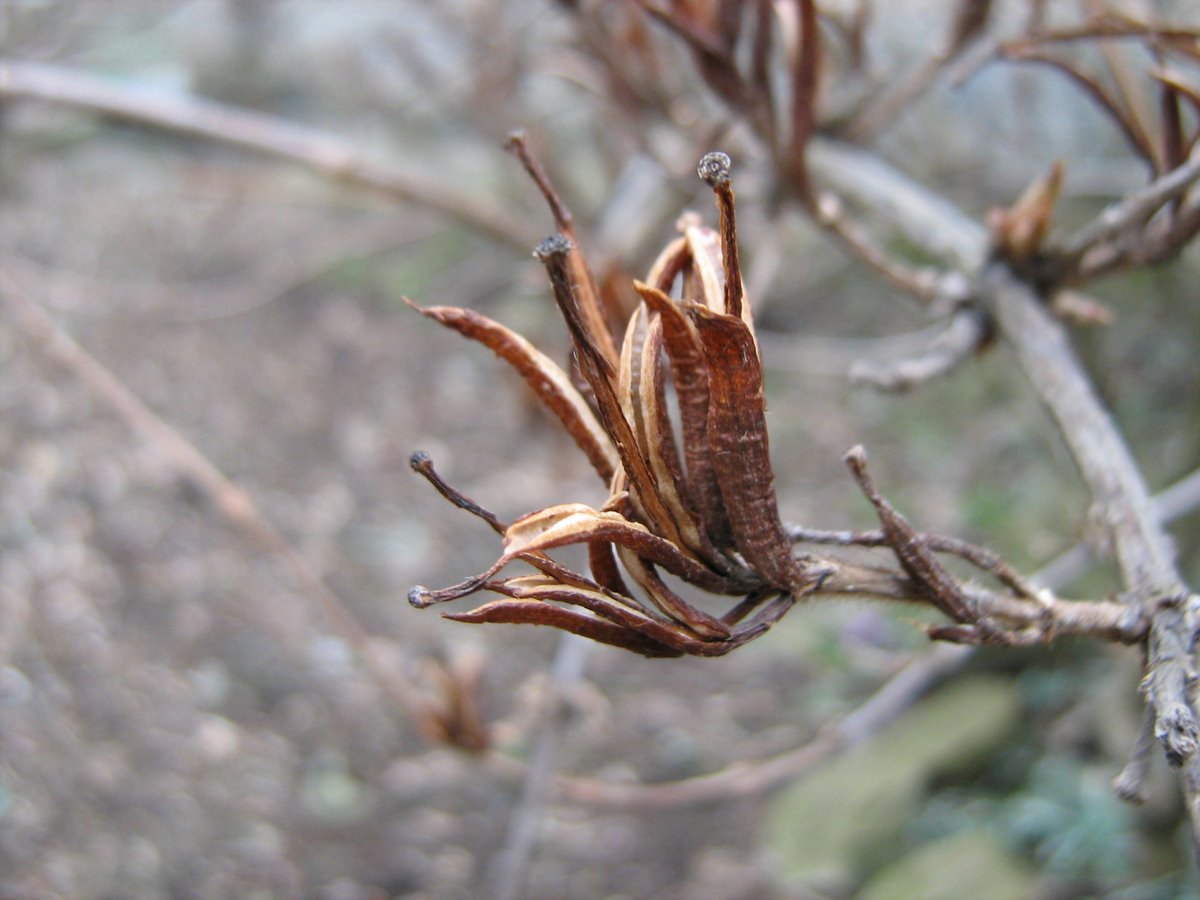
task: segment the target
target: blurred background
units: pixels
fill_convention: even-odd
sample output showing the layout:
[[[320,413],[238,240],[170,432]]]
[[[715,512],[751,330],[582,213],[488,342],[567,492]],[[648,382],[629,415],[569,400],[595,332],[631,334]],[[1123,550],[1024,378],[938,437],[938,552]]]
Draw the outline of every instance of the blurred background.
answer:
[[[628,4],[265,0],[2,0],[0,49],[3,59],[104,77],[171,106],[196,95],[302,127],[404,176],[408,193],[343,184],[327,172],[187,133],[111,119],[67,103],[0,96],[0,897],[676,897],[941,896],[1170,898],[1197,892],[1179,798],[1160,758],[1143,807],[1124,806],[1110,791],[1140,724],[1137,651],[1070,641],[1025,651],[985,651],[873,741],[775,788],[662,804],[553,790],[550,771],[624,784],[681,780],[801,747],[926,648],[920,612],[859,603],[798,608],[763,639],[723,660],[644,660],[608,647],[579,648],[549,629],[451,624],[404,601],[410,586],[451,584],[490,565],[499,543],[485,525],[448,505],[408,468],[412,451],[427,449],[452,483],[506,520],[553,502],[601,503],[608,492],[516,378],[486,351],[418,316],[400,300],[472,307],[520,331],[561,362],[568,344],[530,246],[554,227],[535,190],[501,143],[522,127],[573,209],[593,264],[613,277],[644,273],[686,208],[716,219],[694,163],[715,145],[734,153],[744,256],[764,347],[772,444],[784,519],[827,528],[870,527],[872,514],[840,463],[848,446],[865,443],[883,490],[918,526],[983,543],[1030,572],[1089,534],[1087,499],[1062,444],[1003,346],[903,397],[854,386],[845,375],[855,360],[899,347],[930,320],[777,200],[759,151],[700,85],[688,58],[662,42],[669,123],[610,79],[595,21],[621,26]],[[1059,225],[1065,230],[1147,179],[1113,127],[1058,73],[993,61],[959,84],[942,78],[872,143],[883,157],[981,219],[1062,158],[1068,164]],[[1108,279],[1094,287],[1115,323],[1074,332],[1078,348],[1156,491],[1200,466],[1200,258],[1193,249],[1169,266]],[[920,64],[952,5],[912,0],[876,4],[862,42],[864,81],[826,84],[822,100],[829,117]],[[220,506],[180,437],[245,491],[275,536]],[[1190,513],[1172,526],[1187,577],[1200,579],[1200,517]],[[1112,566],[1098,562],[1063,593],[1098,598],[1117,587]],[[488,750],[473,754],[436,739],[443,707]],[[1035,3],[994,3],[993,28],[1016,32]],[[1115,4],[1187,24],[1189,2]],[[821,3],[833,22],[859,6]],[[63,351],[66,334],[90,357]]]

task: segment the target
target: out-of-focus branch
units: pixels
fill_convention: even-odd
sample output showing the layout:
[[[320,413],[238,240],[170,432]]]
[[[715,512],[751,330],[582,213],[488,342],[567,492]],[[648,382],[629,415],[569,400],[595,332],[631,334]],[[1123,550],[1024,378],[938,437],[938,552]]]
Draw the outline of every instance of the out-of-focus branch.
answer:
[[[1129,450],[1070,347],[1064,328],[1054,320],[1031,288],[1000,266],[991,266],[982,277],[983,294],[999,328],[1016,353],[1030,381],[1058,425],[1108,527],[1126,587],[1146,602],[1151,596],[1176,594],[1182,590],[1167,537],[1153,514],[1146,485]]]
[[[315,600],[336,630],[356,651],[383,692],[423,728],[432,710],[383,658],[366,628],[356,619],[346,604],[323,580],[258,508],[248,493],[228,479],[197,447],[151,410],[118,379],[44,313],[11,278],[0,272],[0,299],[14,325],[27,335],[47,357],[72,374],[135,432],[154,446],[178,473],[199,489],[214,507],[246,540],[284,562],[303,593]]]
[[[1002,44],[1001,49],[1006,52],[1015,51],[1046,45],[1084,42],[1091,43],[1099,38],[1114,39],[1149,40],[1159,47],[1170,47],[1176,42],[1194,42],[1198,36],[1197,28],[1175,27],[1145,23],[1117,15],[1096,16],[1091,22],[1078,27],[1042,30]]]
[[[513,900],[524,895],[529,864],[536,851],[539,829],[544,817],[546,804],[554,786],[559,747],[570,725],[570,694],[582,679],[593,644],[580,636],[568,633],[561,636],[553,665],[540,727],[536,733],[533,750],[523,778],[521,797],[510,818],[505,844],[495,860],[493,896],[498,900]]]
[[[986,318],[976,309],[964,307],[951,316],[942,329],[916,354],[900,359],[863,358],[851,367],[849,374],[852,381],[889,392],[904,392],[953,371],[958,365],[974,356],[988,339],[990,328]]]
[[[863,226],[846,215],[843,205],[837,196],[827,190],[815,202],[814,219],[842,244],[856,259],[874,271],[897,290],[911,295],[924,304],[930,304],[939,300],[951,300],[956,298],[947,296],[946,280],[943,274],[931,268],[914,268],[889,255],[873,238]]]
[[[1194,183],[1200,179],[1200,154],[1195,154],[1189,161],[1164,175],[1145,187],[1123,198],[1105,209],[1091,222],[1064,243],[1063,252],[1072,255],[1081,255],[1091,247],[1116,235],[1128,228],[1140,226],[1168,202],[1182,195]]]
[[[909,241],[940,260],[948,267],[968,273],[979,269],[989,253],[988,234],[980,224],[948,201],[924,188],[870,152],[838,140],[817,136],[811,141],[807,150],[807,161],[815,180],[832,189],[841,197],[868,211],[870,218],[892,227]]]
[[[1062,249],[1063,267],[1069,272],[1079,268],[1078,279],[1093,277],[1099,272],[1110,270],[1137,252],[1138,248],[1149,237],[1144,233],[1129,240],[1121,240],[1125,235],[1143,229],[1155,214],[1172,201],[1182,197],[1200,178],[1200,152],[1194,152],[1189,160],[1138,191],[1109,206],[1091,222],[1066,241]],[[1182,237],[1186,240],[1195,234],[1198,224],[1190,221],[1185,211],[1166,226],[1170,230],[1179,229],[1185,232]]]
[[[992,5],[991,0],[960,0],[941,48],[895,80],[890,86],[874,95],[846,124],[839,132],[852,142],[863,143],[887,127],[907,109],[936,82],[938,78],[968,50],[975,45],[987,25]]]
[[[0,102],[35,100],[56,103],[155,128],[203,138],[294,162],[337,180],[437,213],[471,228],[499,242],[525,251],[539,240],[522,221],[474,197],[461,194],[451,186],[366,156],[353,144],[316,129],[279,118],[226,105],[184,93],[156,90],[131,82],[115,80],[65,68],[24,61],[0,60]]]
[[[620,784],[589,777],[560,777],[555,784],[559,795],[569,801],[596,807],[638,810],[658,810],[756,796],[805,775],[837,753],[870,737],[897,717],[972,655],[973,647],[954,644],[939,644],[904,667],[852,713],[825,726],[812,741],[798,748],[762,760],[738,762],[711,774],[657,784],[634,783]],[[524,769],[513,760],[495,756],[489,760],[495,769],[510,777],[518,776]]]
[[[1162,522],[1166,523],[1193,511],[1200,506],[1200,470],[1195,470],[1152,498],[1152,503],[1155,513]]]
[[[437,233],[430,227],[408,229],[408,234],[399,235],[393,221],[335,236],[324,236],[318,248],[268,250],[254,270],[236,284],[208,287],[205,282],[168,282],[108,280],[99,285],[93,277],[50,267],[0,245],[6,271],[26,283],[39,283],[39,306],[52,315],[91,320],[170,326],[189,326],[207,324],[247,315],[285,298],[298,289],[329,274],[337,266],[351,260],[366,260],[394,252]],[[138,309],[130,299],[154,294],[159,301],[170,300],[171,309]],[[117,297],[125,308],[114,309]]]

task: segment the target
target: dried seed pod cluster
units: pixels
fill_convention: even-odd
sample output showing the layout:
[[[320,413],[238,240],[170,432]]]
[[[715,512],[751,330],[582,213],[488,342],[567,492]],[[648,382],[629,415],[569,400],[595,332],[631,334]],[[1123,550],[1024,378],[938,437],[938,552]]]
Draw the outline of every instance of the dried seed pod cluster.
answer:
[[[602,509],[571,502],[537,510],[507,526],[444,483],[423,453],[412,464],[451,501],[483,518],[503,535],[503,554],[486,572],[446,589],[414,588],[409,599],[418,608],[485,590],[503,597],[449,618],[469,622],[522,622],[550,625],[649,656],[721,655],[765,632],[800,597],[818,587],[828,571],[820,562],[795,554],[778,514],[765,422],[762,366],[738,264],[729,156],[713,152],[704,157],[697,171],[716,193],[721,225],[717,232],[684,216],[679,235],[661,252],[645,282],[634,282],[641,301],[626,325],[620,348],[607,328],[593,278],[576,244],[562,233],[546,239],[536,248],[571,336],[587,398],[564,370],[517,334],[476,312],[452,307],[417,307],[423,314],[488,347],[515,368],[574,439],[611,492]],[[713,616],[688,603],[664,580],[663,572],[710,593],[742,598],[723,616]],[[572,543],[588,545],[591,575],[568,570],[545,554]],[[500,578],[499,571],[518,558],[532,565],[540,574]],[[669,382],[678,399],[680,449],[668,408]]]

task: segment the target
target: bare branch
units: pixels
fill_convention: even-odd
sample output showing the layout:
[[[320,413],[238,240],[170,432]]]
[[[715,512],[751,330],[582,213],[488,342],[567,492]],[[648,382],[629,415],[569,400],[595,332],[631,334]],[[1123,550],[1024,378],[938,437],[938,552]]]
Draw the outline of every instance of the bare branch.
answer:
[[[1196,470],[1152,498],[1152,507],[1160,522],[1166,524],[1200,507],[1200,470]],[[1066,584],[1083,574],[1096,558],[1097,553],[1087,541],[1081,541],[1061,553],[1039,571],[1041,581],[1048,584]]]
[[[46,356],[78,378],[99,399],[139,435],[156,447],[173,467],[203,493],[219,513],[253,544],[282,560],[303,592],[317,603],[339,634],[353,647],[385,694],[420,725],[431,713],[426,704],[381,655],[368,630],[357,620],[344,601],[331,589],[258,508],[250,496],[230,480],[186,438],[156,414],[30,300],[13,280],[0,272],[0,296],[12,322],[31,339]]]
[[[984,267],[968,264],[967,271],[981,271],[977,286],[981,305],[993,318],[999,333],[1012,347],[1023,370],[1060,429],[1109,530],[1132,608],[1155,617],[1156,640],[1163,641],[1165,633],[1174,633],[1174,644],[1190,647],[1191,638],[1178,604],[1160,610],[1162,600],[1189,596],[1174,565],[1171,546],[1150,505],[1148,491],[1130,451],[1072,351],[1064,329],[1055,321],[1034,289],[1014,276],[1002,263]],[[983,228],[875,159],[862,167],[863,154],[824,141],[809,154],[824,176],[838,178],[841,184],[863,183],[865,170],[878,202],[866,195],[862,201],[892,219],[901,230],[930,247],[940,247],[964,262],[978,261],[986,253],[987,235]],[[1149,662],[1162,698],[1178,697],[1177,685],[1190,683],[1191,663],[1186,657],[1170,651]],[[1165,730],[1167,752],[1187,746],[1191,723],[1175,709],[1155,711]],[[1189,805],[1200,807],[1200,800],[1189,794]],[[1185,779],[1185,792],[1192,782]]]
[[[807,161],[814,178],[830,188],[843,198],[868,211],[872,219],[882,221],[899,231],[908,241],[941,260],[948,267],[964,272],[975,272],[982,266],[989,249],[986,231],[974,220],[948,201],[924,188],[870,152],[841,141],[818,137],[809,143]]]
[[[973,647],[944,644],[936,646],[910,663],[887,682],[863,704],[841,720],[826,725],[811,742],[793,750],[761,760],[737,763],[711,774],[660,784],[618,784],[587,777],[562,777],[556,783],[559,795],[569,801],[603,808],[641,810],[673,809],[702,803],[756,796],[805,775],[839,752],[868,738],[889,723],[971,656]],[[514,777],[523,771],[520,764],[494,755],[490,761],[496,769]]]
[[[991,330],[985,317],[977,310],[970,307],[963,307],[954,313],[921,351],[914,355],[896,360],[865,358],[858,361],[850,368],[849,377],[853,382],[892,392],[904,392],[953,371],[961,364],[973,357],[990,338]]]
[[[1144,788],[1156,742],[1154,734],[1156,717],[1154,709],[1147,704],[1143,714],[1143,721],[1129,759],[1125,766],[1113,780],[1113,790],[1121,799],[1134,804],[1144,803]]]
[[[944,274],[929,268],[913,268],[891,256],[880,247],[864,227],[846,215],[844,206],[836,195],[826,190],[817,200],[813,218],[839,241],[852,255],[898,290],[913,296],[926,305],[944,297]]]
[[[1057,423],[1110,530],[1125,583],[1141,603],[1153,596],[1176,595],[1182,591],[1169,543],[1150,506],[1148,491],[1131,453],[1071,349],[1065,330],[1053,319],[1033,290],[1000,266],[992,266],[984,274],[981,284],[999,328],[1013,347],[1032,385]]]
[[[1124,231],[1140,227],[1169,202],[1184,195],[1200,177],[1200,153],[1194,153],[1187,162],[1162,176],[1140,190],[1107,207],[1091,222],[1079,230],[1062,245],[1062,253],[1077,260],[1094,247],[1117,236]]]
[[[1155,513],[1162,522],[1169,522],[1195,510],[1200,504],[1200,469],[1198,469],[1173,484],[1152,499],[1152,503]]]
[[[509,819],[505,843],[494,862],[494,897],[498,900],[514,900],[524,894],[528,869],[537,848],[538,832],[556,780],[555,773],[561,743],[571,723],[569,696],[582,679],[593,644],[577,635],[568,633],[560,637],[542,712],[542,719],[524,776],[520,798]]]
[[[959,0],[951,25],[939,50],[919,63],[908,72],[899,76],[888,88],[882,91],[865,104],[839,132],[852,142],[864,143],[883,130],[908,109],[937,82],[938,78],[958,60],[963,53],[975,45],[987,23],[991,10],[991,0]]]
[[[953,537],[922,532],[915,536],[931,551],[955,555],[996,578],[1018,595],[1027,599],[1039,599],[1040,592],[997,554],[987,549]],[[789,539],[797,543],[812,543],[829,545],[870,547],[887,546],[890,540],[884,530],[856,531],[832,531],[790,526],[787,530]]]
[[[1198,678],[1192,661],[1196,630],[1196,608],[1200,603],[1200,598],[1186,594],[1161,599],[1152,624],[1148,648],[1147,674],[1141,686],[1148,703],[1155,712],[1154,735],[1165,748],[1168,761],[1172,766],[1179,767],[1196,753],[1200,731],[1193,708],[1192,690]]]
[[[35,100],[57,103],[152,127],[211,140],[294,162],[332,178],[448,217],[501,243],[525,250],[540,237],[527,229],[524,222],[448,186],[366,156],[353,144],[308,126],[181,93],[168,92],[59,67],[20,61],[0,61],[0,101]]]
[[[1188,217],[1194,215],[1194,209],[1184,210],[1165,223],[1164,233],[1154,234],[1146,230],[1146,223],[1168,204],[1183,197],[1200,177],[1200,152],[1194,152],[1188,161],[1135,193],[1109,206],[1063,245],[1064,268],[1080,281],[1133,259],[1152,241],[1186,240],[1194,234],[1195,224]]]

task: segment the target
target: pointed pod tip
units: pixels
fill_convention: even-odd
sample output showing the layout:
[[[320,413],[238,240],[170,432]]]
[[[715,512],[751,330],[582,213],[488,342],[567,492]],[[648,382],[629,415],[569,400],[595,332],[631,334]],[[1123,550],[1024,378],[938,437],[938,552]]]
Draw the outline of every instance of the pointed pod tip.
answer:
[[[699,162],[697,169],[698,176],[707,184],[714,189],[728,184],[731,179],[732,160],[728,154],[718,151],[713,151],[704,155]]]
[[[573,245],[569,238],[559,232],[540,241],[533,251],[533,256],[543,261],[569,253],[573,249]]]
[[[430,311],[407,296],[402,295],[400,300],[410,308],[424,315],[430,315]]]

